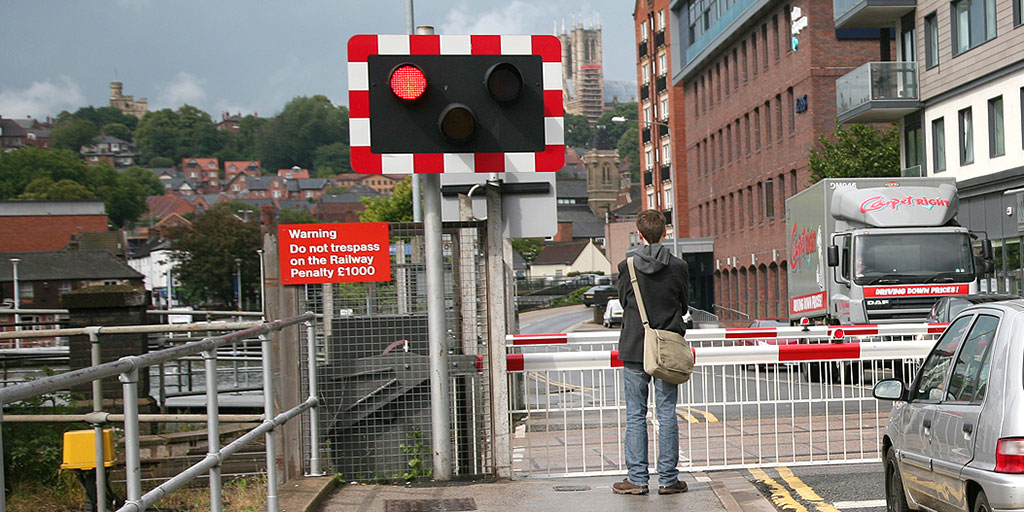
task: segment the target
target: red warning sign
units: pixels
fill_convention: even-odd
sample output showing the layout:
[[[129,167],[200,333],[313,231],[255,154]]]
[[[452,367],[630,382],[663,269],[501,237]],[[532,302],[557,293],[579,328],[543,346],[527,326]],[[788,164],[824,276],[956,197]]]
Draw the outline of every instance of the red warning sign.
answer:
[[[294,224],[278,226],[279,260],[281,283],[287,285],[357,282],[391,281],[388,223],[370,223]]]

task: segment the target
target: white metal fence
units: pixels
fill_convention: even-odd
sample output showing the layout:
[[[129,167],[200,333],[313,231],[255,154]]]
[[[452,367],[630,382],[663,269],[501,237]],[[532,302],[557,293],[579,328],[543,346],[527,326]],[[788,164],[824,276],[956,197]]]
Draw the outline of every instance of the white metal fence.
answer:
[[[944,328],[944,324],[903,324],[886,326],[804,327],[688,330],[686,336],[695,349],[696,365],[691,380],[682,386],[675,414],[680,422],[680,469],[689,471],[764,466],[877,461],[880,441],[892,404],[874,400],[870,392],[875,381],[895,376],[909,382],[919,363]],[[625,407],[617,350],[618,331],[508,336],[510,414],[513,427],[513,474],[520,476],[576,476],[625,473],[624,451]],[[651,450],[657,450],[656,414],[651,396],[648,419]]]

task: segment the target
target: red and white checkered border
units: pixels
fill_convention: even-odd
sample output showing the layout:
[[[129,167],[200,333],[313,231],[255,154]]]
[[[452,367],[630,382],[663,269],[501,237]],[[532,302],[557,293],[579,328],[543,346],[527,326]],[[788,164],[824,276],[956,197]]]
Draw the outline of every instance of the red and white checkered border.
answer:
[[[364,174],[373,174],[533,172],[554,172],[564,167],[564,111],[562,95],[561,44],[557,37],[546,35],[354,35],[348,41],[348,60],[350,127],[350,158],[353,171]],[[545,152],[387,154],[373,154],[370,147],[368,55],[540,55],[542,60],[545,142]]]

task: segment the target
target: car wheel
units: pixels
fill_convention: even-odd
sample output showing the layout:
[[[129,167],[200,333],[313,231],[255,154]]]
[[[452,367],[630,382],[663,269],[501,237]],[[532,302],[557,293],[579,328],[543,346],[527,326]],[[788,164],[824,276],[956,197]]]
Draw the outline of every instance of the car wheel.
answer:
[[[905,493],[903,486],[902,479],[896,459],[895,449],[890,447],[886,454],[885,463],[886,508],[887,512],[909,512],[909,506],[907,505]]]
[[[976,496],[974,501],[973,512],[991,512],[991,508],[988,501],[986,496],[983,490],[979,490]]]

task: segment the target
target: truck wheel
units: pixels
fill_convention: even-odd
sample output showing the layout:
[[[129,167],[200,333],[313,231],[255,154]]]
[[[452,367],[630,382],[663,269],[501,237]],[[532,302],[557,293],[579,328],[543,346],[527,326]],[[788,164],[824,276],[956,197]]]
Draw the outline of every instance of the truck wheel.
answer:
[[[800,367],[801,375],[802,373],[804,379],[809,382],[822,382],[822,369],[823,365],[820,363],[802,363]]]

